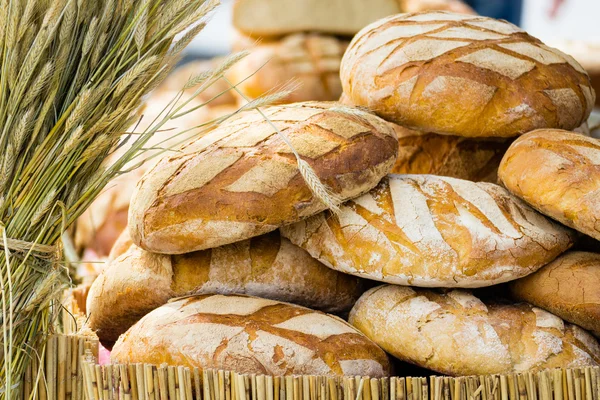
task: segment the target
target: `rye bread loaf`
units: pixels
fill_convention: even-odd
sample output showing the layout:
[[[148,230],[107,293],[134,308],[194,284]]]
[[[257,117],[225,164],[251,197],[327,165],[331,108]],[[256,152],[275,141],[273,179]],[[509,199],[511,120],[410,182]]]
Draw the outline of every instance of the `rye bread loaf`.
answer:
[[[600,337],[600,254],[587,252],[568,252],[529,276],[512,282],[509,287],[512,295],[515,299],[527,302],[551,312],[565,320],[578,325],[593,332],[595,336]]]
[[[501,163],[499,170],[500,181],[515,195],[519,197],[541,212],[600,241],[600,140],[575,133],[557,130],[536,130],[521,137],[510,146]]]
[[[272,231],[282,225],[292,223],[320,212],[327,207],[312,192],[300,173],[297,162],[290,148],[272,126],[256,111],[249,111],[231,119],[200,139],[194,139],[182,147],[174,154],[164,158],[142,178],[132,199],[129,215],[129,229],[134,243],[148,251],[171,254],[185,253],[224,245]],[[379,117],[331,102],[308,102],[262,108],[270,121],[288,138],[300,157],[312,167],[318,177],[342,201],[359,195],[371,189],[392,167],[397,155],[398,143],[393,129]]]
[[[236,29],[247,35],[258,37],[275,37],[300,32],[318,32],[338,35],[353,36],[361,29],[370,23],[384,17],[402,12],[414,12],[428,10],[444,10],[458,12],[473,13],[473,10],[460,0],[310,0],[236,0],[233,9],[233,24]]]
[[[88,297],[89,325],[104,343],[113,342],[140,318],[172,298],[192,294],[224,293],[246,294],[293,303],[327,312],[339,313],[348,311],[364,290],[360,279],[330,269],[313,258],[304,250],[294,245],[275,231],[270,233],[225,246],[182,255],[165,255],[150,253],[130,243],[129,248],[114,259],[94,282]],[[126,238],[122,237],[117,241],[121,244],[126,243]]]
[[[485,303],[467,291],[453,290],[443,294],[434,291],[390,285],[384,285],[367,291],[359,300],[350,314],[349,322],[389,353],[402,360],[448,375],[469,375],[502,374],[539,371],[548,368],[569,368],[600,365],[600,346],[594,338],[578,326],[569,324],[554,315],[525,303],[515,304]]]
[[[586,71],[571,57],[547,46],[510,23],[483,17],[437,11],[421,13],[395,15],[378,21],[366,27],[354,37],[342,60],[341,77],[344,92],[354,104],[367,107],[387,120],[422,131],[471,137],[507,137],[516,136],[538,128],[574,129],[586,121],[593,107],[595,95]]]
[[[364,195],[346,202],[337,218],[326,212],[280,229],[284,235],[329,267],[347,273],[393,284],[429,287],[482,287],[513,280],[531,273],[554,259],[574,243],[574,233],[540,214],[498,185],[430,175],[389,175],[376,188]]]
[[[390,374],[390,365],[387,356],[380,348],[350,325],[339,318],[298,306],[266,299],[235,295],[199,295],[171,302],[149,313],[123,335],[115,345],[111,354],[112,361],[120,363],[143,363],[177,365],[228,370],[240,373],[252,373],[270,375],[364,375],[381,378]]]
[[[239,83],[238,87],[248,98],[257,98],[276,88],[291,82],[299,86],[290,95],[280,102],[289,103],[313,100],[318,101],[330,101],[337,100],[342,92],[339,71],[341,60],[348,43],[334,37],[315,34],[294,34],[283,38],[278,42],[261,43],[249,50],[249,54],[229,70],[227,75],[234,84]]]

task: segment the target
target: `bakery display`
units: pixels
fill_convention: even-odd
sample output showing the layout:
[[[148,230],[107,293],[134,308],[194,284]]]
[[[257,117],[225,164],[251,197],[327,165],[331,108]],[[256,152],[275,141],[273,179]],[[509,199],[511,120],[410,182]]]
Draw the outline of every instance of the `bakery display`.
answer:
[[[471,137],[507,137],[516,136],[538,128],[574,129],[588,119],[595,100],[589,77],[584,69],[571,57],[544,44],[508,22],[477,16],[437,11],[394,15],[375,22],[361,30],[353,39],[342,60],[341,75],[343,90],[353,104],[367,107],[389,121],[422,131]]]
[[[274,375],[310,374],[336,376],[345,375],[352,376],[356,375],[378,377],[388,376],[391,372],[388,358],[380,348],[350,325],[337,317],[286,303],[246,296],[201,295],[184,298],[165,305],[149,313],[123,335],[114,346],[111,357],[114,362],[163,364],[205,368],[217,368],[243,373]]]
[[[193,294],[245,294],[292,303],[332,313],[348,312],[363,291],[364,283],[359,279],[328,268],[313,258],[305,251],[281,237],[278,230],[264,235],[225,246],[183,255],[166,255],[150,253],[129,242],[129,248],[123,251],[127,238],[127,232],[118,240],[121,254],[112,254],[114,258],[93,284],[87,297],[87,308],[89,316],[89,325],[104,343],[113,342],[140,318],[172,298]]]
[[[274,42],[260,43],[249,49],[249,54],[229,70],[228,75],[233,84],[239,83],[238,88],[249,98],[257,98],[289,83],[298,86],[282,103],[289,103],[305,101],[330,101],[337,100],[342,92],[339,70],[342,57],[348,43],[335,37],[315,34],[298,33],[284,37],[279,41]]]
[[[499,171],[499,177],[503,185],[514,194],[522,199],[541,212],[571,227],[596,239],[600,239],[600,140],[571,132],[556,130],[536,130],[520,137],[509,148],[502,161]]]
[[[481,181],[495,183],[497,182],[497,172],[501,159],[512,141],[505,139],[475,139],[458,136],[442,135],[409,129],[393,123],[399,143],[398,158],[391,172],[395,174],[429,174],[469,180],[477,182]]]
[[[540,214],[498,185],[430,175],[390,175],[373,190],[344,204],[336,218],[325,212],[297,223],[281,228],[282,234],[326,265],[339,271],[371,279],[395,284],[428,287],[484,287],[516,279],[534,272],[572,246],[575,239],[574,233]]]
[[[338,103],[308,102],[289,105],[265,107],[264,111],[270,122],[256,111],[245,112],[229,120],[201,138],[192,140],[180,148],[177,153],[164,158],[141,179],[132,198],[129,214],[129,230],[134,243],[148,251],[170,254],[179,254],[228,244],[272,231],[283,225],[298,221],[324,210],[326,206],[312,192],[300,173],[292,150],[275,128],[285,135],[299,156],[311,166],[323,184],[342,200],[358,196],[374,187],[392,167],[397,156],[398,144],[394,131],[387,123],[372,114],[342,107]]]
[[[524,278],[511,282],[509,288],[513,297],[518,300],[527,302],[551,312],[565,320],[578,325],[594,333],[595,336],[600,337],[600,254],[587,252],[574,251],[566,253],[534,273]]]
[[[525,303],[516,304],[486,303],[466,291],[454,290],[443,293],[428,290],[389,285],[384,285],[370,290],[361,297],[351,312],[349,321],[382,348],[399,359],[452,376],[483,374],[506,374],[560,367],[565,368],[588,366],[598,366],[600,362],[600,345],[590,334],[575,325],[568,324],[553,314]]]

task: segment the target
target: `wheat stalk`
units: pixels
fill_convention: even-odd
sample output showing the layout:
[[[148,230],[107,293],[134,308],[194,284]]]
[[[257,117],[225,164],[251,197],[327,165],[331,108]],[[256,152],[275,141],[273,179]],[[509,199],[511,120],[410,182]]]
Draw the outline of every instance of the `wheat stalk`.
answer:
[[[3,0],[0,9],[0,143],[5,151],[0,156],[0,277],[1,300],[0,400],[20,397],[24,369],[53,327],[61,292],[70,279],[60,256],[60,239],[64,232],[86,209],[111,179],[120,174],[125,166],[142,159],[146,142],[169,120],[181,113],[190,100],[170,109],[146,130],[135,135],[122,155],[108,167],[102,163],[113,151],[136,116],[143,97],[159,83],[176,63],[182,50],[202,28],[208,14],[219,2],[212,0]],[[227,65],[197,81],[195,96],[220,78]],[[35,375],[34,381],[44,379]]]

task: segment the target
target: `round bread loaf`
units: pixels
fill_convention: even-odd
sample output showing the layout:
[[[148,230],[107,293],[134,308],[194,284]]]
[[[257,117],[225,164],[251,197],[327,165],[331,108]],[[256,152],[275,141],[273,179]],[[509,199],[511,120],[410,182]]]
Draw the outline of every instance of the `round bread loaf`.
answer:
[[[244,373],[252,373],[270,375],[339,375],[383,377],[390,375],[390,365],[387,356],[380,348],[350,325],[339,318],[295,305],[253,297],[234,295],[201,295],[182,299],[169,303],[149,313],[120,338],[113,348],[111,355],[112,361],[120,363],[141,363],[177,365],[192,367],[221,369]]]
[[[553,313],[567,321],[578,325],[593,332],[596,336],[600,337],[600,254],[585,252],[569,252],[527,277],[511,282],[510,291],[515,299],[528,302]]]
[[[496,183],[498,167],[503,156],[510,144],[510,140],[502,139],[472,139],[459,136],[441,135],[413,130],[392,123],[398,137],[399,145],[398,158],[391,172],[395,174],[428,174],[458,178],[478,182],[482,181]]]
[[[329,267],[347,273],[393,284],[429,287],[484,287],[516,279],[531,273],[554,259],[573,244],[574,233],[540,214],[498,185],[430,175],[389,175],[373,191],[345,203],[336,219],[326,212],[281,229],[283,235]]]
[[[598,139],[588,137],[575,133],[557,130],[537,130],[522,136],[512,144],[502,160],[499,170],[500,181],[514,194],[545,214],[600,241],[600,143]]]
[[[90,327],[97,332],[98,337],[105,343],[113,342],[140,318],[172,298],[190,294],[225,293],[246,294],[293,303],[328,312],[340,312],[349,311],[364,290],[360,279],[330,269],[313,258],[304,250],[294,245],[275,231],[264,235],[225,246],[183,255],[165,255],[150,253],[130,243],[129,248],[114,259],[94,282],[87,298],[87,307]],[[122,236],[118,242],[121,249],[127,238]]]
[[[132,199],[129,215],[129,228],[134,243],[148,251],[171,254],[185,253],[224,245],[262,234],[323,211],[326,207],[312,192],[301,175],[290,147],[258,111],[250,111],[228,121],[201,138],[192,140],[175,154],[164,158],[142,178]],[[371,114],[343,106],[338,103],[309,102],[262,108],[268,118],[287,138],[302,159],[310,165],[322,182],[342,201],[364,193],[376,185],[391,169],[397,156],[398,144],[394,131],[385,121]]]
[[[349,322],[389,353],[402,360],[445,374],[453,376],[534,372],[549,368],[569,368],[600,365],[600,346],[594,338],[576,325],[567,324],[554,315],[525,303],[515,304],[484,303],[469,292],[454,289],[444,294],[428,290],[389,285],[384,285],[367,291],[359,300],[351,312]]]
[[[354,104],[367,107],[386,119],[422,131],[471,137],[511,137],[539,128],[573,129],[581,125],[591,113],[595,98],[588,74],[573,58],[547,46],[510,23],[484,17],[435,11],[422,13],[396,15],[378,21],[366,27],[354,37],[343,58],[341,68],[341,78],[344,91]]]
[[[300,86],[281,102],[287,103],[314,100],[323,101],[330,101],[337,100],[342,92],[339,71],[341,60],[348,43],[333,37],[314,34],[304,34],[300,33],[285,37],[280,41],[260,44],[250,50],[250,54],[231,68],[227,74],[233,83],[239,83],[238,87],[247,97],[257,98],[279,86],[292,82]]]

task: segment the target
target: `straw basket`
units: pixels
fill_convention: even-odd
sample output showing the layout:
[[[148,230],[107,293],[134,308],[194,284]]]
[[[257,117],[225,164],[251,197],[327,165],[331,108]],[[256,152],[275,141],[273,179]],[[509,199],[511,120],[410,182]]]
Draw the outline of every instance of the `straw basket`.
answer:
[[[600,369],[596,367],[548,370],[537,373],[529,373],[506,375],[492,375],[454,378],[437,376],[426,378],[395,377],[378,379],[365,377],[349,377],[295,376],[276,377],[260,375],[244,375],[226,371],[190,369],[185,367],[159,366],[140,364],[102,366],[84,361],[84,389],[89,400],[190,400],[194,399],[213,400],[425,400],[552,400],[600,400]]]

